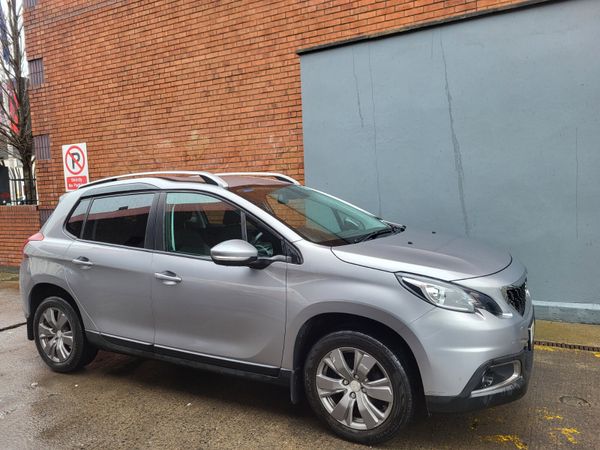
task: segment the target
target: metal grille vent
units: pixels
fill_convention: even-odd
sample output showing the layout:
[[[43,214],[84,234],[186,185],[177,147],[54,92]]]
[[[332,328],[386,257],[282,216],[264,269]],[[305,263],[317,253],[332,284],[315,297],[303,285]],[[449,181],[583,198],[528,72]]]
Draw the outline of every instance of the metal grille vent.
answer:
[[[38,136],[34,136],[33,141],[36,158],[38,160],[51,160],[50,149],[50,142],[49,135],[40,135]]]
[[[520,315],[523,315],[525,311],[527,298],[526,289],[526,283],[524,283],[520,286],[516,287],[508,287],[505,291],[505,295],[506,301],[518,311]]]
[[[41,85],[44,81],[44,73],[43,58],[36,58],[38,59],[33,59],[29,61],[30,80],[33,87]]]

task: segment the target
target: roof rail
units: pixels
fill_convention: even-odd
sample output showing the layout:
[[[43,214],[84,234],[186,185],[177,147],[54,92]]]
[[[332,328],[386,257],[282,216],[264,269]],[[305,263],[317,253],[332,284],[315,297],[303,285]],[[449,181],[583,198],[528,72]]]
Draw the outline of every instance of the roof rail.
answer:
[[[87,187],[119,180],[121,179],[142,176],[169,175],[181,175],[198,176],[202,178],[206,183],[222,187],[227,189],[228,184],[218,176],[208,172],[198,171],[154,171],[152,172],[145,172],[126,174],[105,178],[81,185],[79,188]]]
[[[283,174],[271,172],[229,172],[227,173],[221,173],[217,174],[218,177],[225,176],[248,176],[267,177],[271,177],[275,178],[280,181],[288,182],[297,185],[301,185],[298,181],[293,178]]]

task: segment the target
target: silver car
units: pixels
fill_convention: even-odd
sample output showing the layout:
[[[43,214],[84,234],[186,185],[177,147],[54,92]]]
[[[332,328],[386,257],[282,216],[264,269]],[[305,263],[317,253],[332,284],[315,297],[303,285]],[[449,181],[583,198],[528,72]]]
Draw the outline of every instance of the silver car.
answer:
[[[341,438],[371,445],[392,438],[417,412],[459,412],[514,401],[525,394],[532,369],[534,315],[523,266],[508,253],[473,241],[391,223],[335,197],[304,186],[284,175],[271,173],[152,172],[115,177],[93,182],[64,196],[42,230],[27,241],[20,273],[21,290],[29,340],[34,340],[41,357],[53,371],[74,371],[92,362],[99,348],[180,363],[195,367],[287,385],[293,403],[305,397],[317,415]]]

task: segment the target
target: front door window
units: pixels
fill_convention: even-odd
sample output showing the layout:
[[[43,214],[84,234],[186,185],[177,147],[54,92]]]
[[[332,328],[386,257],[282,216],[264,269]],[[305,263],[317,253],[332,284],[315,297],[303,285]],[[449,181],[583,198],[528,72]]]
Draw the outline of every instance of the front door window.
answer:
[[[281,239],[256,220],[232,205],[209,195],[198,193],[171,192],[166,195],[164,245],[165,251],[205,257],[210,257],[210,249],[221,242],[233,239],[245,239],[257,248],[259,256],[268,257],[283,254],[283,245]]]
[[[231,205],[211,196],[197,193],[184,193],[174,192],[167,194],[165,209],[165,249],[170,252],[181,253],[209,257],[211,248],[224,241],[235,239],[242,239],[241,211]]]

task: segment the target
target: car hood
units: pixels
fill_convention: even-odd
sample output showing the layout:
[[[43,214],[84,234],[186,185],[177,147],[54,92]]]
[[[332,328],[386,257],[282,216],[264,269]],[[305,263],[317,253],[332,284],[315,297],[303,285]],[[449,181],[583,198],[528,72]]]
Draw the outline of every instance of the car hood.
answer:
[[[406,272],[413,273],[449,281],[485,276],[502,270],[510,264],[512,259],[509,253],[470,239],[410,229],[406,229],[404,232],[389,236],[385,236],[360,243],[331,248],[333,252],[340,260],[350,263],[393,272]]]

